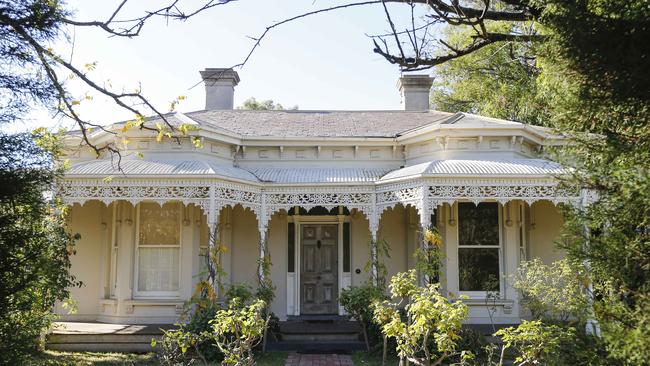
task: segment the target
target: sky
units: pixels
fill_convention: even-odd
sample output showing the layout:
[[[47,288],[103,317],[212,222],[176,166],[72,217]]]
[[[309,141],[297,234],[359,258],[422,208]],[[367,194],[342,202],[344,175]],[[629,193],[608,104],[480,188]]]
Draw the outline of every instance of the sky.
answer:
[[[268,25],[295,15],[342,3],[342,1],[310,0],[239,0],[204,12],[183,22],[154,19],[145,26],[140,36],[130,39],[110,36],[98,29],[77,27],[67,30],[71,43],[61,41],[53,47],[79,67],[92,62],[98,63],[89,76],[117,90],[133,90],[137,88],[162,111],[168,111],[169,102],[181,95],[187,97],[176,109],[185,112],[203,109],[205,101],[204,86],[200,82],[199,70],[209,67],[229,67],[241,62],[249,52],[254,42],[249,37],[258,37]],[[372,52],[372,43],[366,34],[385,33],[389,28],[381,5],[371,5],[311,16],[281,26],[270,32],[245,66],[238,70],[241,81],[235,90],[235,107],[251,96],[259,100],[271,99],[287,107],[297,106],[302,110],[326,109],[339,110],[402,109],[396,83],[400,73],[398,68]],[[82,103],[82,117],[101,125],[133,117],[108,101],[97,97]],[[68,0],[69,8],[75,11],[73,18],[77,20],[105,20],[120,2],[116,0]],[[31,114],[27,122],[8,127],[14,130],[28,130],[39,126],[58,127],[71,125],[39,109]],[[124,10],[124,16],[139,14],[148,7],[157,6],[166,1],[133,1]],[[82,97],[90,89],[71,80],[68,88],[77,96]],[[411,16],[407,6],[393,5],[394,16],[398,19]],[[189,9],[198,6],[202,0],[185,0]]]

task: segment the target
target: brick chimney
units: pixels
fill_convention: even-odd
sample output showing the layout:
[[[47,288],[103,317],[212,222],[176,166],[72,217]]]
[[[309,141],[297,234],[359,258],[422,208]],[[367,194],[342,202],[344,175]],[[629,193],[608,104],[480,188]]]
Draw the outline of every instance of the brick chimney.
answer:
[[[238,84],[240,80],[237,72],[226,68],[206,68],[206,69],[200,72],[200,73],[205,85],[206,95],[206,99],[205,110],[232,110],[234,106],[234,87]]]
[[[430,91],[432,86],[433,78],[427,75],[402,75],[398,81],[397,86],[402,96],[402,103],[405,111],[428,111],[430,108]]]

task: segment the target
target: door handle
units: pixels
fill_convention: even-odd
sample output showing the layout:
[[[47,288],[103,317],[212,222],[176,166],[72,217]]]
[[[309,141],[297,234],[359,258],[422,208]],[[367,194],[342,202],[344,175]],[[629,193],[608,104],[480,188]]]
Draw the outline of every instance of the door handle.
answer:
[[[321,280],[321,276],[319,274],[317,277],[316,275],[316,280],[320,281]]]
[[[320,249],[321,247],[321,240],[317,240],[317,248]]]

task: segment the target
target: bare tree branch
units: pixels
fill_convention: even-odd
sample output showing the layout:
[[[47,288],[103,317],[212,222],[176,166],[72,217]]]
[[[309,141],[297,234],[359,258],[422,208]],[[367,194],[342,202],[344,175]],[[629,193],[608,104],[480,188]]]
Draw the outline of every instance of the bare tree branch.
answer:
[[[165,6],[152,11],[147,11],[146,14],[140,17],[127,19],[116,19],[123,8],[129,0],[123,0],[111,15],[106,21],[79,21],[67,18],[61,19],[65,23],[71,25],[85,27],[98,27],[102,29],[113,36],[126,37],[130,38],[138,36],[149,19],[155,17],[162,17],[169,20],[175,20],[184,21],[195,15],[212,8],[230,3],[237,0],[209,0],[201,6],[188,12],[183,11],[178,7],[183,0],[174,0]]]

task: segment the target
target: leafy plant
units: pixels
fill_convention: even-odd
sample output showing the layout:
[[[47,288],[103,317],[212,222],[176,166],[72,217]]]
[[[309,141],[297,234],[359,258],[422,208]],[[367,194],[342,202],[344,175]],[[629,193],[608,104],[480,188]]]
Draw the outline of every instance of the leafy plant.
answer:
[[[228,309],[218,311],[215,317],[210,322],[212,329],[211,338],[224,356],[222,366],[234,365],[241,366],[239,365],[254,366],[253,349],[262,339],[267,322],[264,317],[264,311],[267,304],[262,300],[258,300],[247,306],[241,307],[238,299],[236,297],[230,304]]]
[[[417,248],[414,254],[416,261],[416,268],[424,277],[428,283],[433,284],[440,281],[441,269],[440,264],[442,257],[441,249],[442,243],[442,237],[437,228],[432,226],[422,232],[423,245]]]
[[[401,362],[407,361],[419,365],[436,365],[453,355],[461,353],[457,351],[457,343],[462,325],[468,315],[468,307],[459,300],[452,302],[442,295],[437,284],[430,284],[424,287],[418,287],[415,269],[410,271],[398,274],[392,278],[390,286],[391,294],[398,302],[375,302],[374,309],[374,321],[381,325],[382,332],[388,337],[395,338],[397,343],[396,349]],[[399,310],[403,306],[406,313],[406,319],[402,318]],[[463,353],[464,359],[471,356],[467,353]],[[432,348],[430,342],[434,343]]]
[[[375,282],[378,287],[385,288],[387,283],[387,268],[382,258],[390,258],[390,254],[391,248],[389,243],[383,239],[379,240],[371,240],[369,244],[370,248],[370,254],[369,259],[364,268],[365,272],[370,272],[374,275],[373,271],[376,271],[376,275]]]
[[[561,364],[562,355],[559,351],[562,343],[571,342],[575,336],[575,329],[545,324],[541,320],[531,321],[524,320],[518,327],[512,327],[501,329],[494,334],[502,339],[503,345],[499,365],[503,365],[505,351],[509,348],[514,348],[518,352],[514,361],[520,365],[532,365],[541,364],[554,365]]]
[[[582,266],[565,259],[560,260],[548,265],[543,263],[537,258],[531,261],[522,262],[514,278],[513,285],[521,294],[521,304],[530,310],[534,319],[545,319],[567,321],[571,319],[580,321],[582,323],[586,321],[590,314],[590,308],[588,295],[585,289],[589,280]]]
[[[376,301],[383,301],[386,297],[382,288],[376,286],[371,283],[367,283],[361,286],[352,286],[346,289],[342,289],[339,297],[339,301],[346,311],[349,314],[355,319],[360,322],[362,329],[365,344],[368,351],[370,350],[370,343],[368,333],[368,329],[372,323],[373,315],[373,303]]]

